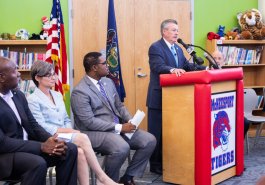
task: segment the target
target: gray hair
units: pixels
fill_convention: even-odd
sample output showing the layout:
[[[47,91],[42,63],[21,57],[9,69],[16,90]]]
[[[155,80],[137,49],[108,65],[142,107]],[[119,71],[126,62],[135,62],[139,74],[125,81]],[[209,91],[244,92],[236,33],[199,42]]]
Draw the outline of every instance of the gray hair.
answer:
[[[161,23],[160,30],[162,37],[163,35],[163,30],[167,28],[168,24],[171,23],[178,25],[177,21],[173,19],[167,19],[165,20]]]
[[[39,83],[38,82],[35,78],[36,76],[43,77],[50,74],[53,69],[54,71],[54,67],[53,64],[43,61],[37,61],[35,62],[34,62],[31,68],[31,77],[35,85],[38,87]]]

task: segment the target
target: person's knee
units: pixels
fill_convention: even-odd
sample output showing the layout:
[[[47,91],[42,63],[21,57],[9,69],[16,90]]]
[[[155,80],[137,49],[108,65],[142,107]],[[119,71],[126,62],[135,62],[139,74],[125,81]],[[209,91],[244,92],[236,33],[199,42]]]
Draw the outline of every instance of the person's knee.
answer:
[[[41,172],[39,173],[45,173],[46,175],[47,169],[47,164],[45,160],[41,157],[37,159],[39,160],[36,161],[36,164],[35,162],[31,161],[34,165],[34,163],[37,165],[37,169]]]
[[[74,144],[75,143],[79,146],[86,146],[84,145],[88,146],[87,145],[91,147],[92,147],[90,140],[87,135],[82,133],[78,133],[75,138],[74,140]]]
[[[67,156],[70,157],[74,157],[72,158],[76,159],[78,154],[77,147],[75,144],[71,143],[67,143]]]
[[[124,156],[124,157],[128,156],[130,151],[130,147],[128,143],[127,142],[124,142],[120,143],[113,148],[112,153],[112,154],[116,154],[120,156]]]
[[[151,147],[155,148],[155,147],[157,143],[157,141],[155,137],[153,137],[155,136],[149,133],[148,134],[147,141],[147,145],[149,145]]]
[[[78,148],[78,161],[84,163],[88,163],[86,161],[86,157],[83,149],[82,148]]]
[[[138,144],[140,145],[140,148],[144,148],[148,147],[151,148],[155,148],[155,147],[157,143],[157,141],[155,137],[153,137],[155,136],[147,132],[143,132],[144,136],[142,137],[145,139],[141,139]]]

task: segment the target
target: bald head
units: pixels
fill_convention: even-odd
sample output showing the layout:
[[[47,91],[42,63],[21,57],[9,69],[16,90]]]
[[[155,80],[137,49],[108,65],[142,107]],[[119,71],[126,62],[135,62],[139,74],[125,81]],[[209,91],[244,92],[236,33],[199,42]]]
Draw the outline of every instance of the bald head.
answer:
[[[212,54],[213,57],[217,63],[219,67],[222,67],[223,66],[225,61],[224,62],[224,57],[222,53],[218,50],[215,50]]]
[[[20,77],[20,73],[18,72],[16,68],[16,64],[8,59],[9,58],[0,57],[0,91],[2,94],[6,94],[9,90],[11,90],[17,87],[18,86],[18,82]]]

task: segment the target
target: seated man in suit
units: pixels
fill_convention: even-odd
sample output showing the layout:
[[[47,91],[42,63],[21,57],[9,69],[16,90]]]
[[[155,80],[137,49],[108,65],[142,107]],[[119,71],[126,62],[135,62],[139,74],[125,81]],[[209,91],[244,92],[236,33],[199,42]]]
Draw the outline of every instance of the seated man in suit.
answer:
[[[124,175],[120,180],[120,183],[127,185],[134,185],[133,177],[143,175],[149,159],[156,145],[156,139],[151,134],[139,129],[135,130],[136,129],[134,125],[130,123],[131,116],[121,101],[112,80],[105,77],[109,72],[105,59],[99,52],[92,52],[84,55],[83,63],[86,73],[84,77],[74,89],[71,98],[71,104],[74,115],[75,123],[75,127],[89,136],[94,150],[106,154],[105,169],[107,175],[115,181],[119,181],[119,171],[123,163],[129,154],[131,148],[136,151]],[[129,139],[123,134],[135,132],[131,139]]]
[[[212,55],[216,62],[219,67],[222,68],[222,67],[225,63],[225,62],[224,58],[223,53],[222,54],[219,50],[215,50],[212,54]],[[249,126],[249,122],[245,117],[244,120],[244,138],[247,132],[248,132]]]
[[[0,57],[0,120],[0,170],[0,180],[17,180],[21,181],[21,184],[40,185],[45,185],[46,181],[47,167],[56,166],[56,170],[57,184],[66,185],[77,185],[77,147],[73,144],[56,140],[56,136],[52,136],[47,132],[36,122],[29,109],[27,101],[23,93],[16,89],[21,74],[17,71],[15,63],[4,57]]]

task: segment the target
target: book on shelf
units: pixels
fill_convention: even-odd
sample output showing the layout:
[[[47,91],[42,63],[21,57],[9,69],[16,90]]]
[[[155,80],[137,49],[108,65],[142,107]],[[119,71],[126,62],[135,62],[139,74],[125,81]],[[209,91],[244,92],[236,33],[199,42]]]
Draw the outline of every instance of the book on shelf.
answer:
[[[250,49],[242,48],[234,46],[218,46],[218,50],[221,51],[224,57],[225,63],[225,65],[241,65],[258,64],[260,63],[260,59],[263,52],[263,46],[257,46],[254,48]]]
[[[36,87],[33,81],[34,80],[20,80],[19,83],[18,87],[25,95],[26,96],[27,96],[33,93]]]
[[[263,50],[263,46],[258,46],[260,47],[257,47],[256,51],[255,49],[256,53],[254,59],[254,64],[259,64],[261,56]]]
[[[34,61],[43,60],[44,62],[45,58],[45,54],[42,53],[22,52],[13,51],[5,50],[0,49],[0,56],[7,57],[5,58],[10,58],[10,60],[14,61],[18,67],[18,69],[30,69]]]
[[[256,105],[256,107],[257,109],[262,108],[263,100],[264,100],[264,96],[260,95],[258,95],[258,101]]]
[[[248,52],[247,52],[244,64],[252,64],[253,62],[252,63],[253,59],[254,51],[252,50],[248,50]]]

